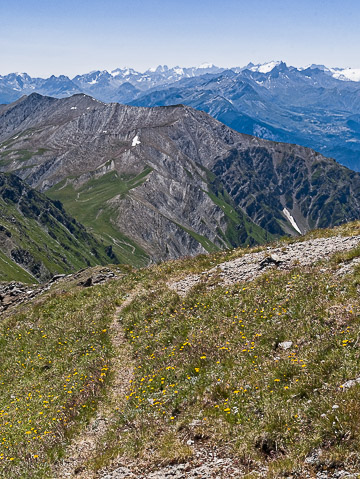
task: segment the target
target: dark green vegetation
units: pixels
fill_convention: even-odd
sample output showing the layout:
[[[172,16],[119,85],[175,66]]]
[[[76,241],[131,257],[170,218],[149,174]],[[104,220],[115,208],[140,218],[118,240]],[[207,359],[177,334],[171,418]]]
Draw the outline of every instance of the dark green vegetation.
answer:
[[[208,191],[207,193],[215,205],[219,206],[222,210],[226,218],[227,224],[225,231],[218,230],[219,235],[225,240],[227,246],[230,248],[241,246],[252,246],[256,244],[262,244],[271,241],[277,237],[276,233],[272,233],[252,222],[230,195],[216,175],[210,171],[206,171],[208,186]],[[282,230],[276,229],[277,232],[281,231]]]
[[[79,433],[90,416],[116,392],[114,378],[123,369],[133,368],[134,374],[127,391],[109,413],[108,429],[98,437],[97,451],[85,460],[88,477],[118,456],[127,463],[133,461],[150,466],[175,462],[191,457],[197,447],[208,448],[217,445],[219,455],[222,451],[240,461],[248,471],[267,471],[264,477],[315,476],[320,469],[358,471],[360,439],[359,416],[360,384],[344,390],[341,386],[347,381],[359,377],[360,277],[359,267],[345,277],[335,275],[339,264],[360,256],[357,248],[310,267],[287,271],[271,270],[255,281],[223,287],[215,277],[210,285],[204,280],[183,299],[167,287],[167,282],[209,269],[216,264],[245,254],[248,250],[220,252],[126,272],[122,279],[83,290],[68,280],[55,285],[41,300],[5,317],[2,322],[0,358],[4,365],[0,385],[0,398],[2,406],[0,469],[2,477],[48,478],[53,463],[67,452],[65,447],[71,437]],[[115,309],[132,290],[135,298],[119,313],[127,344],[115,345],[110,326]],[[307,237],[360,234],[360,223],[356,222],[333,230],[317,230]],[[120,347],[130,347],[132,360],[114,368],[116,350]],[[292,344],[286,351],[279,343],[290,340]],[[318,459],[312,464],[304,459],[315,455]],[[194,446],[186,445],[189,438],[195,441]]]
[[[11,280],[17,280],[25,282],[43,281],[50,278],[54,273],[66,273],[77,270],[83,267],[118,262],[117,258],[110,247],[106,247],[110,242],[101,243],[88,233],[85,228],[65,212],[60,202],[53,202],[42,194],[31,188],[14,175],[0,173],[0,244],[1,248],[0,257],[0,281]]]

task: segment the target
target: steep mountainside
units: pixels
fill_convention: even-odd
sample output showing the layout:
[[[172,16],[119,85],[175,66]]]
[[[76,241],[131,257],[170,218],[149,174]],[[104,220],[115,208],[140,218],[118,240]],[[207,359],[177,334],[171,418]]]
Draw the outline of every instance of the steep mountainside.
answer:
[[[0,77],[0,103],[9,103],[34,92],[60,98],[83,92],[103,101],[125,103],[140,106],[162,106],[182,103],[207,112],[220,121],[240,132],[272,140],[300,144],[314,149],[355,170],[360,171],[360,70],[328,68],[322,65],[312,65],[305,68],[291,67],[282,62],[271,62],[261,65],[250,64],[245,67],[235,67],[227,70],[210,64],[204,64],[196,68],[187,68],[160,66],[141,73],[129,68],[110,71],[96,71],[70,78],[63,75],[46,79],[31,77],[24,73],[14,73]]]
[[[107,241],[111,240],[115,253],[131,256],[133,262],[143,260],[146,253],[156,260],[171,258],[234,246],[261,243],[277,235],[302,233],[319,226],[331,226],[360,217],[360,175],[309,149],[293,145],[270,142],[235,132],[206,114],[181,105],[161,108],[139,108],[114,104],[104,104],[82,94],[60,100],[32,94],[0,110],[0,169],[14,172],[33,186],[62,201],[71,214]]]
[[[50,278],[54,273],[67,273],[83,267],[99,264],[105,264],[118,261],[110,246],[106,247],[100,243],[77,222],[65,212],[60,202],[54,202],[30,187],[15,175],[0,173],[0,281],[9,280],[19,280],[27,282],[42,281]]]

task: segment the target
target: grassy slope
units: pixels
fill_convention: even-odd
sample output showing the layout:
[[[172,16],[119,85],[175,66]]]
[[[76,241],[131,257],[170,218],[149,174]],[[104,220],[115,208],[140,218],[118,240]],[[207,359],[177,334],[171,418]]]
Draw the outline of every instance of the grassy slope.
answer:
[[[290,272],[272,271],[255,281],[226,288],[213,284],[213,290],[200,285],[184,300],[165,287],[165,281],[208,268],[219,262],[244,254],[245,250],[227,251],[164,264],[128,273],[122,280],[83,290],[73,285],[63,286],[23,313],[5,318],[1,324],[0,360],[4,366],[0,383],[0,438],[0,477],[49,477],[49,468],[54,459],[63,453],[63,445],[96,409],[96,402],[111,385],[111,340],[107,330],[115,307],[135,285],[141,285],[145,292],[122,312],[122,323],[133,352],[136,373],[130,386],[125,408],[114,412],[113,422],[105,437],[99,438],[98,450],[88,467],[98,469],[118,455],[142,462],[164,462],[180,460],[193,452],[185,441],[194,437],[204,445],[216,444],[220,454],[223,449],[254,470],[265,464],[269,469],[268,477],[278,477],[307,468],[311,474],[315,473],[312,465],[303,466],[305,457],[314,451],[322,450],[321,467],[353,470],[360,466],[357,452],[360,446],[359,408],[360,385],[344,391],[340,387],[345,381],[359,376],[358,336],[360,323],[359,270],[344,278],[333,276],[339,260],[360,256],[358,249],[309,268],[296,269]],[[358,222],[339,229],[313,232],[309,237],[328,236],[336,233],[359,234],[360,226]],[[283,340],[293,341],[293,347],[286,352],[277,346]]]
[[[213,202],[222,209],[227,219],[227,227],[225,231],[219,229],[219,233],[229,248],[241,246],[249,246],[257,244],[263,244],[277,238],[277,236],[270,233],[254,223],[246,216],[242,210],[236,207],[230,196],[222,184],[211,171],[204,169],[209,187],[208,195]]]
[[[75,190],[71,183],[66,184],[66,179],[47,191],[47,196],[53,199],[60,200],[68,211],[80,222],[90,229],[94,234],[108,243],[114,238],[116,242],[113,246],[113,250],[122,262],[130,263],[136,266],[144,266],[147,262],[147,255],[142,249],[131,240],[125,236],[121,234],[113,224],[111,219],[117,213],[106,203],[117,195],[125,195],[129,190],[138,186],[144,181],[147,175],[151,172],[151,168],[146,168],[141,174],[135,177],[122,178],[115,172],[110,172],[97,179],[95,178],[89,181],[78,190]]]
[[[8,149],[0,152],[0,166],[8,166],[14,160],[21,161],[25,161],[29,160],[34,156],[38,156],[44,154],[47,150],[43,148],[41,148],[36,151],[24,150],[26,149],[18,150],[12,150]],[[8,140],[8,142],[3,142],[0,146],[2,147],[7,145],[12,140]]]
[[[2,252],[0,250],[0,281],[18,281],[26,283],[32,283],[36,281],[34,277],[22,268],[9,258]]]
[[[50,465],[54,457],[61,453],[61,446],[72,429],[79,427],[94,410],[99,396],[101,387],[107,380],[110,345],[106,331],[115,304],[107,299],[112,288],[107,287],[105,296],[101,287],[97,287],[95,295],[93,290],[75,290],[48,297],[47,301],[39,303],[25,313],[6,319],[1,325],[0,344],[2,365],[0,380],[0,429],[1,433],[0,458],[0,476],[5,478],[14,477],[51,477]]]
[[[93,266],[99,263],[106,264],[110,259],[105,253],[103,246],[88,238],[87,243],[82,243],[83,238],[77,238],[73,235],[57,219],[48,217],[47,221],[52,223],[42,225],[33,218],[25,217],[15,206],[0,199],[0,206],[2,210],[0,225],[11,233],[11,240],[17,248],[28,251],[33,257],[35,261],[40,262],[52,273],[67,273],[88,266]],[[1,252],[0,260],[4,267],[0,269],[0,281],[17,280],[27,282],[34,282],[34,277],[19,266]],[[47,225],[51,229],[52,237],[47,232]],[[91,249],[97,253],[96,258]]]
[[[108,173],[99,178],[93,178],[76,190],[71,183],[71,178],[64,180],[47,191],[47,195],[53,199],[60,200],[68,211],[80,222],[92,231],[97,236],[107,241],[115,239],[114,251],[121,260],[136,266],[144,266],[147,261],[146,253],[128,238],[118,231],[112,219],[117,213],[108,203],[111,199],[119,195],[124,196],[133,188],[140,186],[152,169],[146,167],[141,174],[135,177],[121,177],[114,171]],[[225,232],[218,228],[219,240],[227,247],[232,248],[240,245],[244,246],[258,244],[262,244],[275,238],[275,236],[268,233],[260,227],[251,222],[242,211],[235,208],[229,195],[221,188],[216,183],[214,176],[206,170],[206,176],[209,183],[209,198],[223,210],[228,222]],[[207,252],[219,251],[219,247],[207,238],[181,225],[176,224],[202,245]]]

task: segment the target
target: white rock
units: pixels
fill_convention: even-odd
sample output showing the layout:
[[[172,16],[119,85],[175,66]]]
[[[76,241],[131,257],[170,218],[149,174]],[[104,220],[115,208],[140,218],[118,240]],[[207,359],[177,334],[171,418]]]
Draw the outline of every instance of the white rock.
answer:
[[[284,350],[287,350],[291,348],[293,344],[293,342],[291,341],[285,341],[280,343],[279,342],[279,347]]]
[[[345,390],[355,386],[355,385],[360,383],[360,377],[358,378],[353,380],[349,380],[344,383],[341,387],[341,389]]]

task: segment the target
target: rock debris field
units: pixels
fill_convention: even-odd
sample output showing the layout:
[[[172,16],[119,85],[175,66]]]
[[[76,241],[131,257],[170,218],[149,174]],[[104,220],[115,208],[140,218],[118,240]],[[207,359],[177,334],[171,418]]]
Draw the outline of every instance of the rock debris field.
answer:
[[[193,287],[204,279],[210,279],[211,277],[220,276],[222,284],[231,284],[240,282],[253,280],[262,274],[267,270],[275,267],[282,270],[286,270],[291,269],[296,266],[311,266],[320,260],[325,259],[338,252],[347,251],[356,247],[360,244],[360,235],[349,237],[334,237],[313,239],[284,246],[275,248],[268,247],[266,250],[259,252],[246,254],[239,258],[219,264],[213,268],[198,275],[191,275],[182,280],[168,284],[169,287],[177,292],[180,296],[185,296],[189,291]],[[360,263],[359,258],[343,265],[338,272],[338,274],[346,274],[351,272],[355,265]]]
[[[119,467],[110,473],[99,476],[103,479],[180,479],[212,479],[231,478],[238,479],[244,476],[244,468],[240,469],[239,465],[230,458],[223,458],[217,457],[216,452],[210,452],[204,449],[201,449],[197,451],[193,460],[180,464],[168,465],[156,471],[144,473],[137,473],[127,467]]]
[[[29,285],[15,282],[5,283],[0,283],[0,314],[9,308],[33,299],[37,296],[50,290],[53,284],[64,280],[78,280],[77,286],[88,287],[106,282],[112,279],[116,279],[123,275],[119,270],[118,274],[107,267],[101,269],[97,268],[97,271],[89,275],[88,269],[81,270],[74,274],[60,274],[56,275],[47,283],[36,285]]]

